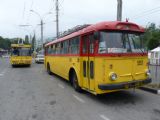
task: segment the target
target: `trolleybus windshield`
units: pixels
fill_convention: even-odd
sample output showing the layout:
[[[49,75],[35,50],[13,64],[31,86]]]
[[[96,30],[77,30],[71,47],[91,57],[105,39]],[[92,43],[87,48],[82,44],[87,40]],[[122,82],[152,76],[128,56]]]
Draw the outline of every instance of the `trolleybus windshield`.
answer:
[[[100,32],[100,39],[98,52],[101,54],[102,53],[141,53],[145,52],[145,49],[144,49],[142,40],[140,36],[142,35],[140,34],[133,33],[117,32],[108,32],[102,31],[104,32]]]
[[[30,48],[13,48],[12,51],[12,55],[15,56],[31,56],[31,52]]]

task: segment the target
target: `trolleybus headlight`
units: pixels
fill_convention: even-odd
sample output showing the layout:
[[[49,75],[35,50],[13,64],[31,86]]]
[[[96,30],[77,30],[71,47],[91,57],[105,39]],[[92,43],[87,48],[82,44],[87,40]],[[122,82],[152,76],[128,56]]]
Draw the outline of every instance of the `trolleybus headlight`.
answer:
[[[146,75],[150,78],[151,77],[151,73],[150,70],[146,70]]]
[[[117,78],[117,74],[115,73],[110,73],[110,75],[109,76],[111,80],[116,80]]]

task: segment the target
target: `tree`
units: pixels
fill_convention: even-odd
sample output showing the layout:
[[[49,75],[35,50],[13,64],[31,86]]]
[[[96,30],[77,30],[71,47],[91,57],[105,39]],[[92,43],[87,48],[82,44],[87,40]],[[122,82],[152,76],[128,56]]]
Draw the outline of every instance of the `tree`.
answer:
[[[157,28],[155,23],[151,23],[151,25],[150,23],[148,27],[146,27],[146,31],[143,37],[143,42],[146,47],[150,50],[154,49],[155,47],[159,46],[160,40],[160,28]]]
[[[36,38],[35,33],[32,39],[32,51],[36,51],[35,50]]]
[[[10,39],[6,38],[4,38],[0,36],[0,48],[7,50],[9,50],[11,45],[11,43]]]
[[[26,34],[24,44],[29,44],[29,36],[27,35]]]
[[[148,45],[148,49],[151,50],[159,46],[159,39],[155,37],[153,37],[149,40]]]

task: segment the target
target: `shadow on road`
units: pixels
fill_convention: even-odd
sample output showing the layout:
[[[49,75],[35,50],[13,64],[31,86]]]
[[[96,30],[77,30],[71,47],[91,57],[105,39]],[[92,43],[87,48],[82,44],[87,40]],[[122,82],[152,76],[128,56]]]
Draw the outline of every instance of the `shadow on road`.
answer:
[[[30,65],[15,65],[13,66],[12,64],[12,68],[30,68],[32,66]]]
[[[124,91],[126,90],[122,91],[121,91],[109,93],[101,95],[97,95],[97,96],[90,93],[86,91],[84,91],[81,93],[78,94],[82,94],[90,99],[103,104],[115,106],[119,105],[119,106],[131,104],[129,105],[136,105],[137,101],[139,103],[143,102],[143,98],[140,96],[136,90],[134,91],[128,90]],[[61,77],[55,74],[50,75],[53,76],[57,78],[57,79],[61,81],[66,85],[64,86],[70,87],[74,90],[69,82],[65,80]]]
[[[132,105],[136,105],[137,101],[139,104],[139,102],[143,102],[143,100],[141,96],[138,96],[140,95],[136,92],[126,91],[119,91],[117,92],[109,93],[101,95],[95,96],[91,94],[87,93],[86,95],[95,101],[100,103],[103,104],[108,105],[115,106],[119,105],[118,106],[130,105],[128,104]]]

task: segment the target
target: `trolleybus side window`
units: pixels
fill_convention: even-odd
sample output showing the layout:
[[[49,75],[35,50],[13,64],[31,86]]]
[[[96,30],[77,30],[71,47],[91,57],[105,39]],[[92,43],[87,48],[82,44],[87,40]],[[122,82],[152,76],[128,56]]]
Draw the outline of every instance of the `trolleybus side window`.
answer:
[[[50,54],[53,54],[53,45],[51,45]]]
[[[68,48],[69,44],[68,40],[63,42],[62,54],[67,54],[68,52]]]
[[[90,42],[90,54],[93,54],[94,52],[94,40],[93,35],[91,35],[89,36]]]
[[[62,41],[60,44],[60,54],[63,54],[63,48],[64,46]]]
[[[53,54],[55,54],[56,48],[55,49],[55,44],[53,44],[52,53]]]
[[[51,46],[51,44],[48,48],[48,54],[51,54],[52,49]]]
[[[79,52],[79,44],[80,40],[79,42],[79,37],[75,37],[74,39],[73,37],[70,41],[70,46],[71,52],[70,50],[71,54],[78,54]]]
[[[56,50],[57,54],[60,54],[61,52],[61,43],[57,43],[57,49]]]

